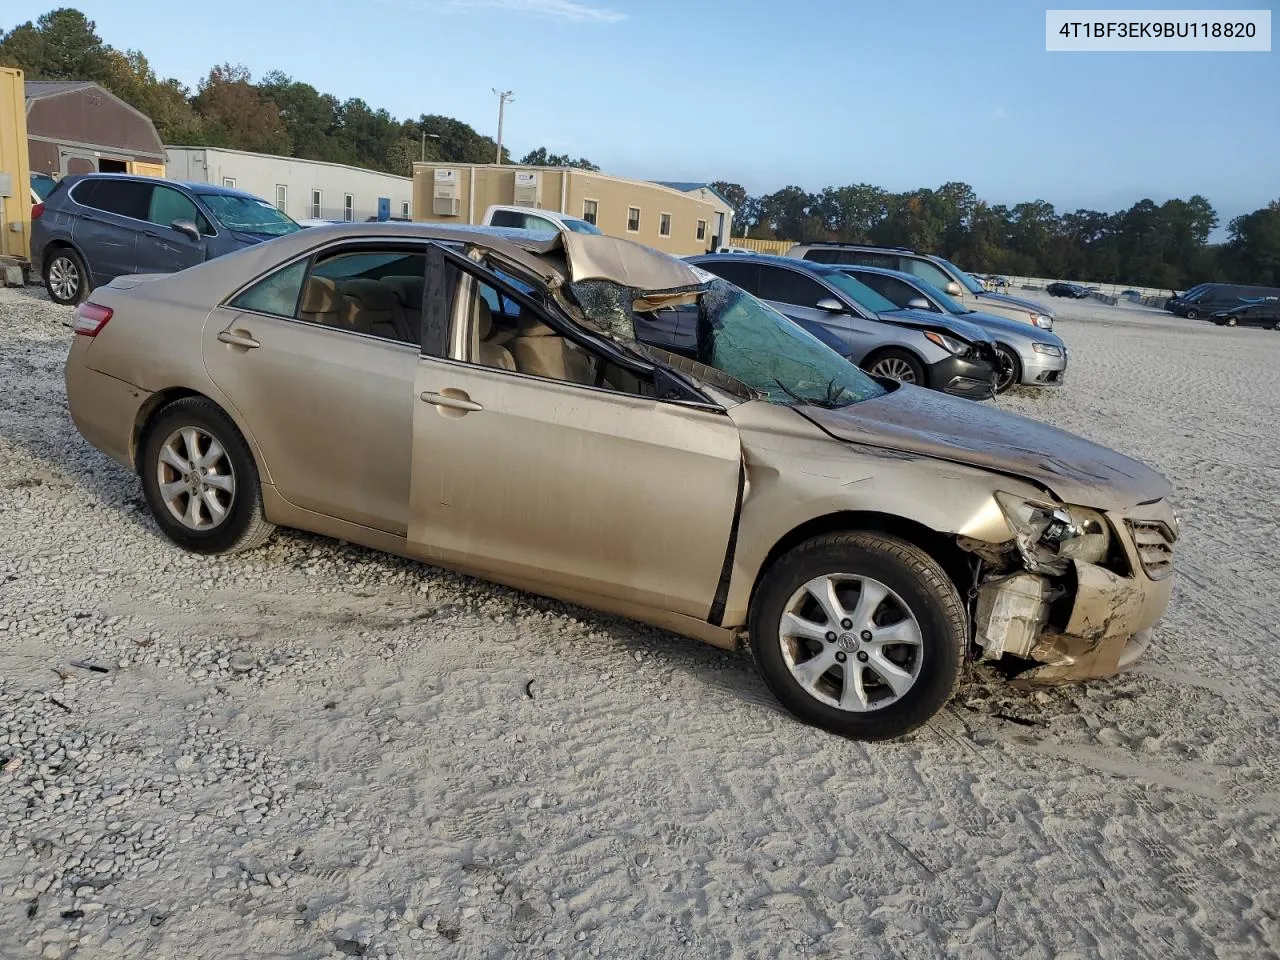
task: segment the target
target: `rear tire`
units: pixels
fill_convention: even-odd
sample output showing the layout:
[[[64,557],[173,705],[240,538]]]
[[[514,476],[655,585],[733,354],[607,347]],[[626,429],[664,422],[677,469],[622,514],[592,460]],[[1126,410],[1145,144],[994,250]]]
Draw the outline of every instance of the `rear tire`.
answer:
[[[996,350],[1001,367],[997,375],[995,393],[1002,394],[1022,382],[1022,366],[1019,357],[1015,351],[1003,344],[996,344]]]
[[[800,720],[847,737],[866,740],[884,740],[902,736],[931,719],[958,690],[969,633],[965,605],[951,580],[933,558],[911,543],[875,533],[849,532],[816,537],[787,552],[765,573],[753,601],[749,623],[750,645],[762,677],[780,702]]]
[[[264,515],[259,477],[252,454],[234,423],[216,404],[203,397],[186,397],[164,407],[150,423],[143,439],[139,465],[145,499],[161,531],[176,544],[195,553],[212,554],[232,553],[252,549],[266,542],[275,528]]]
[[[863,361],[863,369],[871,374],[925,387],[930,386],[923,364],[912,354],[904,350],[896,349],[887,349],[876,353]]]
[[[90,290],[89,275],[83,260],[73,249],[61,247],[46,255],[43,267],[43,280],[51,301],[66,306],[76,306],[86,298]]]

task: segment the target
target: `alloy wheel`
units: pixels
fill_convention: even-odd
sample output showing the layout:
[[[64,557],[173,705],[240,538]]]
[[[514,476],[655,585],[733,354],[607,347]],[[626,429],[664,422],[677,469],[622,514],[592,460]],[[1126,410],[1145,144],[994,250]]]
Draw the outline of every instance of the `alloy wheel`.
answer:
[[[876,361],[870,371],[874,375],[897,380],[904,383],[916,383],[915,373],[906,361],[897,357],[887,357]]]
[[[1002,348],[997,348],[997,356],[999,364],[999,368],[996,378],[996,393],[1002,393],[1014,385],[1014,381],[1016,374],[1016,360],[1008,351]]]
[[[850,574],[830,574],[812,579],[795,591],[785,606],[777,631],[783,659],[792,676],[809,695],[821,703],[853,713],[880,710],[904,697],[920,676],[924,650],[921,629],[912,611],[895,592],[875,578]]]
[[[217,438],[203,428],[192,426],[184,426],[172,432],[161,447],[156,468],[160,496],[171,515],[186,528],[197,531],[209,531],[221,525],[230,514],[236,492],[236,480],[233,466],[227,452]]]
[[[54,259],[50,266],[48,276],[49,284],[55,295],[61,299],[70,301],[74,299],[78,291],[81,281],[80,273],[75,263],[64,255]]]

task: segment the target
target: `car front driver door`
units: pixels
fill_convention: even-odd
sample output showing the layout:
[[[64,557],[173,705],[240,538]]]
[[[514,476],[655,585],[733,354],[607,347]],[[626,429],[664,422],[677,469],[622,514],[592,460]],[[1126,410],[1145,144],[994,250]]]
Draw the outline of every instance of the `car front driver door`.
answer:
[[[631,393],[518,369],[512,357],[524,357],[519,340],[478,350],[490,327],[485,285],[521,303],[521,329],[536,337],[542,354],[568,348],[569,338],[547,336],[547,316],[534,302],[494,274],[435,248],[429,256],[422,352],[415,381],[409,538],[411,551],[424,559],[568,599],[610,598],[616,605],[669,611],[702,620],[709,619],[721,577],[738,497],[741,455],[738,430],[722,410]]]
[[[178,190],[165,186],[153,186],[147,217],[148,223],[139,239],[137,251],[138,271],[144,273],[167,273],[179,271],[206,260],[207,233],[211,232],[208,221],[190,198]],[[185,221],[196,227],[198,236],[192,237],[173,225],[180,221]]]

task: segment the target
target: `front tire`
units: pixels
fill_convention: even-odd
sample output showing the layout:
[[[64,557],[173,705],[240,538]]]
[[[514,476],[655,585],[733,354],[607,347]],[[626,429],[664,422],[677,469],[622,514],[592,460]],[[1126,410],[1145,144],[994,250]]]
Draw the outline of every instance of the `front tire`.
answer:
[[[925,387],[929,386],[923,365],[916,357],[907,351],[896,349],[888,349],[873,355],[865,364],[864,369],[873,375]]]
[[[815,537],[784,555],[766,572],[753,602],[749,626],[751,648],[764,679],[778,700],[800,720],[850,738],[883,741],[901,736],[930,720],[953,696],[959,684],[968,636],[966,609],[954,585],[936,561],[918,547],[899,539],[874,533],[848,532]]]
[[[1225,322],[1226,326],[1233,327],[1237,326],[1237,319],[1234,317],[1228,317]]]
[[[1014,386],[1020,384],[1022,379],[1022,368],[1020,359],[1015,351],[1003,344],[996,344],[996,351],[1000,365],[997,377],[995,390],[997,394],[1003,394]]]
[[[47,256],[43,268],[43,279],[50,299],[55,303],[66,306],[76,306],[87,297],[90,287],[89,275],[83,260],[75,251],[64,247],[56,250]]]
[[[1191,308],[1186,312],[1185,317],[1190,320],[1195,320],[1199,319],[1199,312],[1195,308]]]
[[[221,409],[204,397],[187,397],[165,406],[150,424],[143,441],[139,464],[145,498],[158,527],[171,541],[190,551],[205,554],[233,553],[258,547],[268,539],[275,528],[264,516],[257,466],[239,430]]]

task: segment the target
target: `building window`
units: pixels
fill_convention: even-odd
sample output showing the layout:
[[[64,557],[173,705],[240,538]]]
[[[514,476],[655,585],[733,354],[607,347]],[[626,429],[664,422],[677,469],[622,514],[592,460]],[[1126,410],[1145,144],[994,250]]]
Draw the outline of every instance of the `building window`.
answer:
[[[237,185],[236,179],[232,177],[222,177],[222,187],[234,189]]]
[[[411,218],[410,211],[410,205],[409,201],[404,201],[402,204],[402,217],[407,220]]]
[[[703,241],[706,237],[707,221],[699,219],[697,222],[696,235],[696,240]]]
[[[627,225],[626,228],[627,232],[639,232],[640,228],[640,218],[641,212],[639,207],[628,207]]]
[[[660,216],[660,221],[659,232],[660,236],[667,237],[671,236],[671,214],[663,212]]]
[[[343,219],[348,222],[354,221],[354,198],[351,193],[344,194],[343,215]]]
[[[275,205],[278,210],[282,211],[286,211],[287,205],[287,186],[283,184],[276,184],[276,196]]]
[[[583,205],[583,220],[593,225],[597,225],[598,203],[594,200],[584,200]]]
[[[322,219],[322,191],[313,189],[311,192],[311,212],[310,214],[312,219]]]

